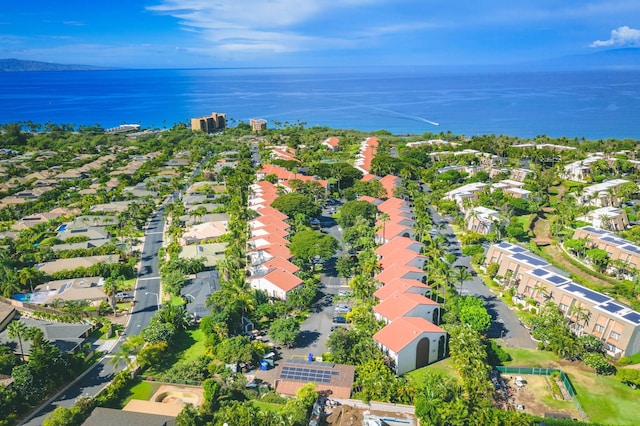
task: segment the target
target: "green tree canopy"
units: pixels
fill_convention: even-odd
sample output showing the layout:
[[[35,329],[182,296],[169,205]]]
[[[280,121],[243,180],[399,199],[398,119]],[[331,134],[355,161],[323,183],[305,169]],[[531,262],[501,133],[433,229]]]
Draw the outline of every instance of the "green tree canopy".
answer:
[[[321,207],[308,195],[295,192],[282,195],[275,199],[271,205],[273,207],[288,216],[293,217],[298,214],[302,214],[308,218],[320,216],[321,212]]]
[[[316,256],[325,259],[331,258],[336,252],[339,246],[337,239],[330,235],[308,229],[303,229],[295,234],[291,240],[290,251],[294,256],[307,262]]]
[[[356,221],[356,217],[362,217],[366,219],[372,227],[375,225],[377,210],[376,206],[366,201],[347,201],[340,209],[338,223],[344,228],[352,226]]]

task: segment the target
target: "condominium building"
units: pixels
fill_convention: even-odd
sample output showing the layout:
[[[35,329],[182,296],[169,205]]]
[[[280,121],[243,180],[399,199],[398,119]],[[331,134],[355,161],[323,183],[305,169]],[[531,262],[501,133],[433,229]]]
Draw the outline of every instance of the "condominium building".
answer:
[[[630,183],[630,181],[623,179],[614,179],[612,180],[603,182],[585,187],[580,195],[576,196],[576,200],[579,204],[587,206],[604,207],[610,206],[617,207],[620,205],[621,200],[616,191],[624,184]]]
[[[226,114],[213,112],[211,116],[207,116],[196,118],[191,118],[191,127],[193,131],[202,131],[206,133],[213,133],[217,131],[223,130],[226,126]]]
[[[625,229],[630,225],[626,211],[622,209],[613,207],[601,207],[603,208],[596,209],[589,212],[583,216],[577,218],[577,220],[581,220],[586,222],[590,222],[595,228],[614,231],[621,231]]]
[[[627,264],[630,269],[640,268],[640,247],[627,240],[621,238],[612,232],[600,229],[589,226],[576,229],[573,239],[586,239],[589,247],[605,250],[608,254],[611,261],[619,260]]]
[[[252,119],[254,118],[250,119],[250,125],[253,132],[259,132],[263,131],[267,129],[267,121],[263,119]]]
[[[525,298],[531,298],[541,303],[551,300],[556,303],[571,324],[571,330],[578,335],[587,334],[593,335],[601,340],[607,353],[613,357],[630,356],[640,352],[640,313],[604,294],[594,291],[576,283],[545,261],[518,245],[504,242],[490,246],[486,258],[486,264],[493,263],[500,264],[498,274],[504,278],[505,284],[517,288],[517,297],[524,301]]]

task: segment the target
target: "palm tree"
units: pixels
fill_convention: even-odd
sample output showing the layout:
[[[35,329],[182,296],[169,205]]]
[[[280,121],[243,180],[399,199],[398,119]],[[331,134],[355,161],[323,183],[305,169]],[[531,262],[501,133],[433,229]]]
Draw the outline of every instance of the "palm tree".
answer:
[[[12,339],[17,338],[18,340],[21,355],[23,363],[25,361],[25,357],[23,349],[23,338],[27,338],[28,334],[28,329],[26,325],[22,322],[18,320],[14,320],[8,325],[7,330],[8,337]]]
[[[541,283],[536,283],[536,284],[533,288],[531,297],[535,300],[538,296],[542,296],[542,298],[546,298],[548,294],[548,293],[547,289],[545,285]]]
[[[472,275],[466,267],[462,266],[459,266],[454,269],[453,274],[453,278],[460,283],[459,293],[462,294],[462,289],[464,281],[471,280],[473,276]]]
[[[576,325],[575,330],[577,335],[580,336],[585,326],[587,325],[591,315],[591,313],[588,308],[585,307],[580,304],[574,304],[567,310],[567,315],[572,322],[575,317],[575,323]],[[582,320],[583,324],[579,325]]]
[[[379,214],[379,219],[382,223],[382,227],[383,235],[382,234],[383,239],[382,243],[384,244],[386,241],[386,237],[385,233],[386,223],[387,222],[390,220],[390,216],[388,213],[384,212],[383,212]]]
[[[102,289],[109,299],[109,303],[114,311],[116,307],[115,295],[118,291],[118,284],[114,278],[110,277],[105,279]]]

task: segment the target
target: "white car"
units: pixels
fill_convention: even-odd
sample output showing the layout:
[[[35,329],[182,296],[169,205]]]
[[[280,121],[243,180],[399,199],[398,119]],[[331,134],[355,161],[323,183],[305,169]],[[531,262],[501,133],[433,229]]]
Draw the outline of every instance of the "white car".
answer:
[[[351,311],[351,307],[350,307],[346,305],[338,305],[337,307],[336,305],[335,312],[338,313],[343,313],[341,314],[347,313]]]

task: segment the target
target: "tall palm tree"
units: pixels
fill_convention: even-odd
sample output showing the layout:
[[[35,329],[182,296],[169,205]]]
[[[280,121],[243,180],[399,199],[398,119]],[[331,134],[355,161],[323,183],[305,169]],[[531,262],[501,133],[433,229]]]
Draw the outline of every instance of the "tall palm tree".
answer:
[[[385,241],[386,243],[386,237],[385,233],[386,223],[387,222],[391,219],[389,214],[385,212],[383,212],[379,214],[378,218],[382,223],[382,229],[383,233],[382,238],[383,236],[383,245]]]
[[[22,322],[18,320],[14,320],[8,325],[7,330],[8,337],[12,339],[17,338],[18,340],[21,356],[23,362],[25,361],[25,357],[23,349],[23,338],[27,338],[28,334],[28,329],[26,325]]]
[[[466,281],[471,280],[473,276],[472,275],[466,267],[462,266],[458,266],[454,269],[453,274],[453,278],[460,283],[459,293],[462,294],[462,289],[464,281]]]

